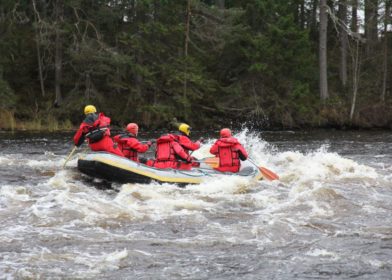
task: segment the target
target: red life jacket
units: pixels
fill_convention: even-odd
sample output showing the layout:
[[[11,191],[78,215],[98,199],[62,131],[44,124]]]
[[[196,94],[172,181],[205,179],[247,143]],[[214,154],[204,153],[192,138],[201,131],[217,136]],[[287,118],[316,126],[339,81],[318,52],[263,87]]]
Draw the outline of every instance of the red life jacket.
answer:
[[[135,139],[137,138],[127,133],[121,133],[123,134],[116,135],[114,138],[114,139],[118,144],[118,148],[123,152],[124,156],[134,161],[138,161],[138,152],[127,145],[127,140],[131,138],[135,138]]]
[[[172,168],[177,169],[190,170],[192,166],[190,162],[191,162],[190,156],[186,153],[179,143],[176,140],[178,139],[174,135],[168,134],[161,137],[157,139],[156,146],[157,144],[156,153],[156,160],[151,164],[157,168]]]
[[[105,116],[102,112],[98,116],[95,114],[91,114],[87,116],[83,122],[85,125],[83,128],[83,132],[88,140],[89,143],[95,143],[101,140],[104,136],[108,136],[110,135],[110,131],[108,128],[110,124],[110,118]]]
[[[108,127],[110,124],[110,118],[106,117],[103,113],[98,114],[92,113],[94,114],[88,114],[84,120],[81,124],[78,130],[74,136],[74,144],[79,147],[84,141],[85,138],[87,138],[89,144],[96,143],[102,140],[104,136],[110,136],[110,131]]]
[[[110,137],[110,131],[109,127],[110,123],[110,118],[101,113],[99,114],[88,114],[81,124],[78,130],[75,134],[73,139],[76,146],[79,146],[83,144],[85,138],[89,139],[88,140],[89,147],[94,151],[106,151],[120,156],[124,156],[122,152],[116,147],[114,147],[114,143]]]
[[[245,150],[235,137],[228,138],[222,138],[216,141],[214,145],[211,147],[210,152],[218,156],[219,158],[219,165],[218,170],[223,171],[238,172],[240,165],[240,159],[245,160],[248,156]]]
[[[175,141],[175,137],[171,134],[166,134],[168,135],[164,135],[157,139],[156,144],[156,161],[160,162],[167,161],[175,161],[177,160],[175,151],[174,151],[172,143]]]

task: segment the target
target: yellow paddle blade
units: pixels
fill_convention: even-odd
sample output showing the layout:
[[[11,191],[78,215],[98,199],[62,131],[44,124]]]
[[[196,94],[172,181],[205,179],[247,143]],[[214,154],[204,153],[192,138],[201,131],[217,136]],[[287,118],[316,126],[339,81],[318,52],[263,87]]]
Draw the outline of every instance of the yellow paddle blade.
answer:
[[[217,168],[219,165],[219,158],[215,158],[217,157],[213,158],[208,158],[202,160],[204,161],[201,161],[213,168]]]
[[[259,169],[265,179],[266,177],[266,179],[271,181],[274,180],[278,180],[279,178],[279,176],[275,173],[268,169],[264,167],[259,167]]]

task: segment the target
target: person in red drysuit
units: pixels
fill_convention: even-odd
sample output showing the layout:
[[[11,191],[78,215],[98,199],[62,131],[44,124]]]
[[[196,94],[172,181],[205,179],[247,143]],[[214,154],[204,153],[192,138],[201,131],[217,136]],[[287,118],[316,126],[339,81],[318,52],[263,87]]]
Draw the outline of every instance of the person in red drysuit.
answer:
[[[191,140],[189,136],[190,136],[191,128],[188,124],[182,123],[178,126],[178,128],[179,134],[175,134],[173,135],[177,138],[176,140],[182,147],[187,154],[187,155],[191,155],[193,151],[198,150],[204,138],[200,138],[198,141],[194,142]],[[187,164],[196,167],[200,166],[200,163],[196,162],[192,162],[192,164]]]
[[[243,161],[247,159],[248,155],[246,151],[236,138],[232,137],[231,131],[227,128],[223,128],[220,132],[220,136],[221,138],[216,141],[210,149],[210,153],[217,156],[219,159],[219,166],[215,169],[222,172],[231,172],[235,173],[239,171],[241,163],[240,164],[241,159]]]
[[[155,161],[149,162],[147,164],[157,168],[169,168],[186,170],[190,170],[192,166],[192,162],[194,158],[188,154],[186,152],[182,146],[178,142],[178,137],[172,134],[168,134],[162,136],[156,140],[156,157]]]
[[[115,136],[114,141],[118,143],[119,149],[123,152],[124,156],[134,161],[139,162],[146,163],[145,159],[139,160],[138,153],[145,153],[151,146],[153,142],[149,141],[145,144],[141,143],[137,138],[139,126],[135,123],[129,123],[126,128],[128,133],[123,133]]]
[[[189,138],[191,130],[191,127],[188,125],[184,123],[183,123],[179,125],[178,129],[180,133],[175,135],[177,138],[178,143],[182,146],[186,153],[189,155],[189,151],[194,151],[200,148],[201,143],[202,139],[199,140],[195,142],[192,142],[190,138]]]
[[[111,120],[102,113],[97,114],[95,106],[91,105],[87,105],[84,109],[85,118],[81,124],[78,130],[75,134],[73,140],[75,145],[79,147],[84,143],[85,138],[87,138],[88,144],[92,151],[104,151],[115,154],[120,156],[124,156],[120,149],[114,146],[113,140],[111,139],[109,126]]]

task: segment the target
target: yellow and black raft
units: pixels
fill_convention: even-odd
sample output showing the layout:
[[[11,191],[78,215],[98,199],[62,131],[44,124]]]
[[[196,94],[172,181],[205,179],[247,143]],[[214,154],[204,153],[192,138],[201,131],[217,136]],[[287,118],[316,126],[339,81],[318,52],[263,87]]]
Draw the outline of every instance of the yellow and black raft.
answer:
[[[161,169],[152,167],[112,154],[104,152],[91,152],[78,158],[78,167],[79,171],[92,177],[104,179],[111,182],[128,183],[148,183],[155,181],[162,183],[197,184],[212,178],[222,176],[238,176],[256,180],[262,179],[263,176],[258,167],[248,161],[243,161],[239,173],[221,172],[214,170],[208,162],[208,158],[200,160],[200,167],[196,167],[191,170]]]

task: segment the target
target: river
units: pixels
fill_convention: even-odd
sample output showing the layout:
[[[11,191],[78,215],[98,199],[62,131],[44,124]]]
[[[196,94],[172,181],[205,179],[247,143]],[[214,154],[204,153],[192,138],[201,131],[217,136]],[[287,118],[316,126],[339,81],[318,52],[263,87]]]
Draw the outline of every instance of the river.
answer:
[[[76,156],[63,168],[64,160],[72,148],[71,134],[0,133],[0,279],[234,279],[392,279],[392,131],[310,131],[254,132],[244,129],[236,134],[255,161],[280,175],[280,181],[248,182],[242,178],[221,179],[180,188],[170,184],[111,184],[78,173]],[[205,154],[213,140],[211,136],[198,154]],[[142,139],[150,139],[152,135],[141,134]]]

